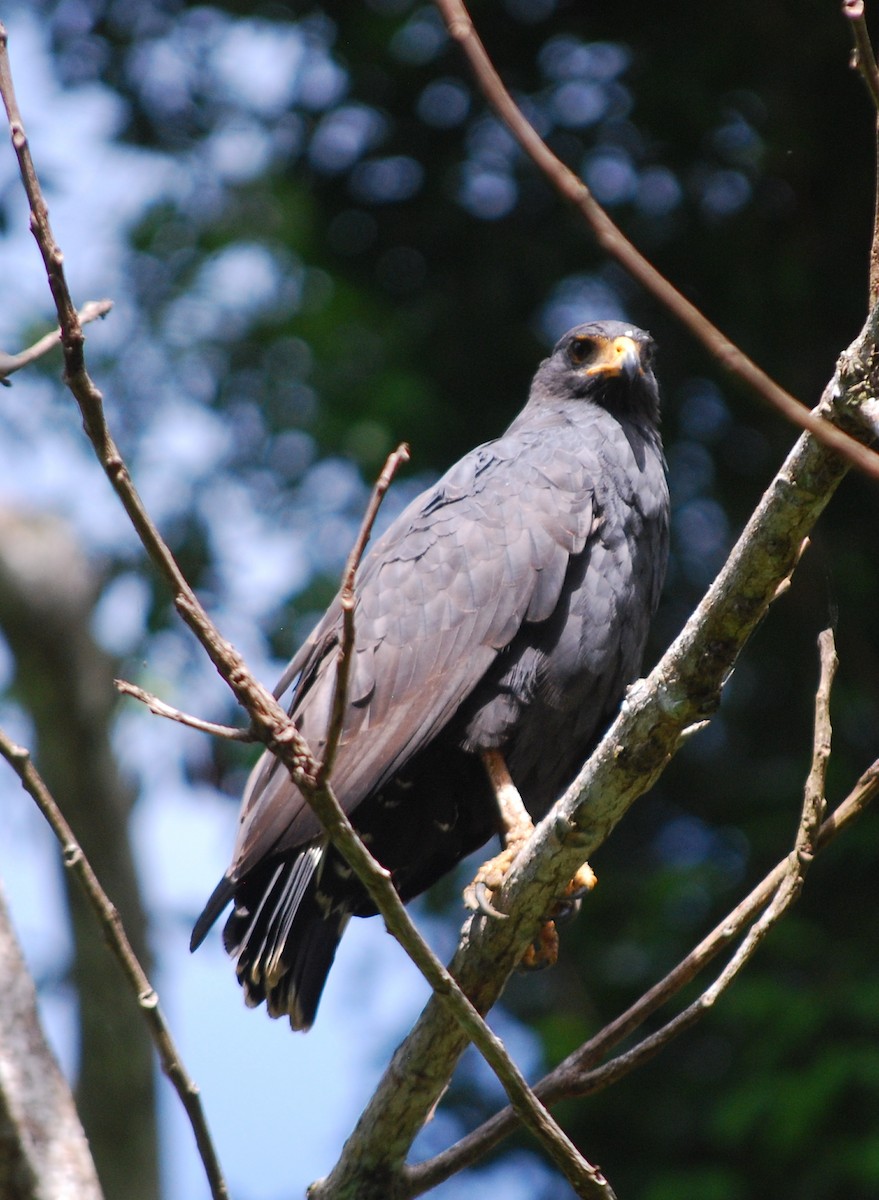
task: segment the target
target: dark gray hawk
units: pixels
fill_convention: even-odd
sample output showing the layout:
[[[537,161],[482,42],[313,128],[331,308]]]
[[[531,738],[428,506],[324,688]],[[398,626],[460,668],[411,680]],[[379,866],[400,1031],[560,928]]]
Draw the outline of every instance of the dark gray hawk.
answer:
[[[485,765],[505,766],[531,816],[539,819],[571,780],[615,713],[626,685],[636,677],[664,577],[668,540],[668,496],[659,428],[659,400],[650,335],[625,323],[607,321],[580,325],[566,334],[536,372],[526,406],[502,436],[471,451],[405,509],[376,542],[357,573],[354,653],[343,730],[331,781],[341,804],[406,901],[417,895],[498,831],[498,804]],[[297,1030],[310,1027],[340,938],[351,916],[372,916],[374,908],[351,870],[332,847],[284,767],[266,751],[246,785],[233,861],[194,927],[194,949],[229,902],[235,902],[223,934],[249,1006],[265,1001],[272,1017],[287,1015]],[[316,755],[322,755],[330,713],[343,618],[337,600],[293,659],[279,687],[292,686],[289,712]]]

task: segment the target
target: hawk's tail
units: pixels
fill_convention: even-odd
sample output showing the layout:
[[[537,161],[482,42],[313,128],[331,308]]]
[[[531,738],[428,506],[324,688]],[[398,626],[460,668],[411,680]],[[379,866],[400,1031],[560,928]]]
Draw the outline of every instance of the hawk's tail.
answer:
[[[330,912],[318,903],[315,876],[324,846],[310,845],[292,860],[270,859],[237,884],[224,877],[216,888],[194,928],[191,946],[195,950],[228,902],[234,898],[235,906],[224,928],[223,939],[227,952],[237,960],[236,969],[248,1005],[254,1007],[265,1001],[269,1015],[275,1018],[288,1015],[293,1029],[307,1030],[313,1023],[323,988],[340,939],[351,914],[341,908]]]

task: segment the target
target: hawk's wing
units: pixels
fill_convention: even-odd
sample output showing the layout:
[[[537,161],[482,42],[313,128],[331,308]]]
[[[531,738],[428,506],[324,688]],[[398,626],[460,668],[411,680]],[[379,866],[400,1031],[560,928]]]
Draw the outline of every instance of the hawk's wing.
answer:
[[[598,459],[571,451],[569,430],[559,428],[555,437],[541,431],[516,431],[474,450],[406,508],[376,543],[358,573],[356,586],[355,643],[343,729],[332,775],[333,788],[348,813],[392,777],[442,729],[524,623],[549,618],[558,603],[570,558],[583,550],[596,522],[593,487]],[[320,834],[320,825],[281,763],[266,752],[255,768],[246,790],[229,878],[240,879],[269,854],[291,850]],[[314,754],[322,755],[330,715],[342,626],[340,605],[336,600],[290,665],[281,683],[295,682],[290,711]]]

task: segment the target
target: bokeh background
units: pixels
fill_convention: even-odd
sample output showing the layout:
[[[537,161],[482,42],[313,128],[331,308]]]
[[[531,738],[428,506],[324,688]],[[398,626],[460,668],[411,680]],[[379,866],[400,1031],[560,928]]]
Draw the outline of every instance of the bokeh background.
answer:
[[[569,325],[598,316],[630,318],[657,336],[674,515],[672,567],[649,651],[651,663],[684,623],[796,435],[721,372],[698,345],[606,258],[486,110],[432,6],[404,0],[190,4],[182,0],[8,0],[3,8],[21,106],[76,299],[113,297],[112,316],[87,330],[89,367],[105,394],[111,425],[150,509],[220,626],[270,684],[333,592],[372,479],[397,441],[410,441],[413,461],[385,504],[384,521],[465,449],[501,431],[522,404],[534,366]],[[238,796],[253,753],[158,720],[111,691],[118,673],[209,719],[239,720],[220,682],[172,613],[86,444],[54,357],[18,376],[0,396],[0,718],[12,735],[30,745],[142,946],[205,1104],[236,1200],[294,1196],[328,1169],[390,1052],[426,1000],[425,986],[376,921],[352,923],[313,1031],[304,1037],[245,1008],[216,935],[191,959],[188,927],[228,861]],[[502,75],[541,133],[655,263],[788,389],[812,404],[865,317],[874,186],[874,119],[863,84],[849,68],[850,33],[835,4],[733,1],[601,4],[588,0],[495,0],[474,5],[474,17]],[[789,848],[808,764],[819,629],[834,623],[840,654],[829,799],[838,801],[878,752],[879,491],[851,477],[822,520],[791,589],[750,642],[711,727],[692,741],[593,861],[601,882],[577,924],[565,930],[559,968],[513,982],[492,1020],[532,1078],[578,1044],[659,977]],[[876,958],[878,824],[870,816],[818,861],[801,902],[704,1024],[611,1092],[561,1109],[564,1124],[623,1195],[655,1200],[879,1195],[879,969]],[[69,907],[53,841],[11,774],[0,773],[0,871],[58,1055],[74,1080],[109,1198],[199,1200],[208,1194],[185,1122],[89,920]],[[13,352],[52,326],[51,308],[11,150],[0,154],[0,347]],[[548,1198],[568,1194],[523,1137],[437,1195]],[[470,1056],[417,1150],[437,1151],[499,1105],[499,1088]],[[448,956],[461,921],[460,887],[473,863],[414,907],[434,946]]]

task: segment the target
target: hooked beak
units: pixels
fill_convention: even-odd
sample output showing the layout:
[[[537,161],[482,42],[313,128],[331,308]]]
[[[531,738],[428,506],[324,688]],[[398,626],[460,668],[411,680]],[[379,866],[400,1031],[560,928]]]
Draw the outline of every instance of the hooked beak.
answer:
[[[593,360],[584,373],[589,376],[604,374],[614,377],[624,375],[630,378],[643,374],[639,345],[631,338],[625,335],[604,341],[599,344],[599,357]]]

